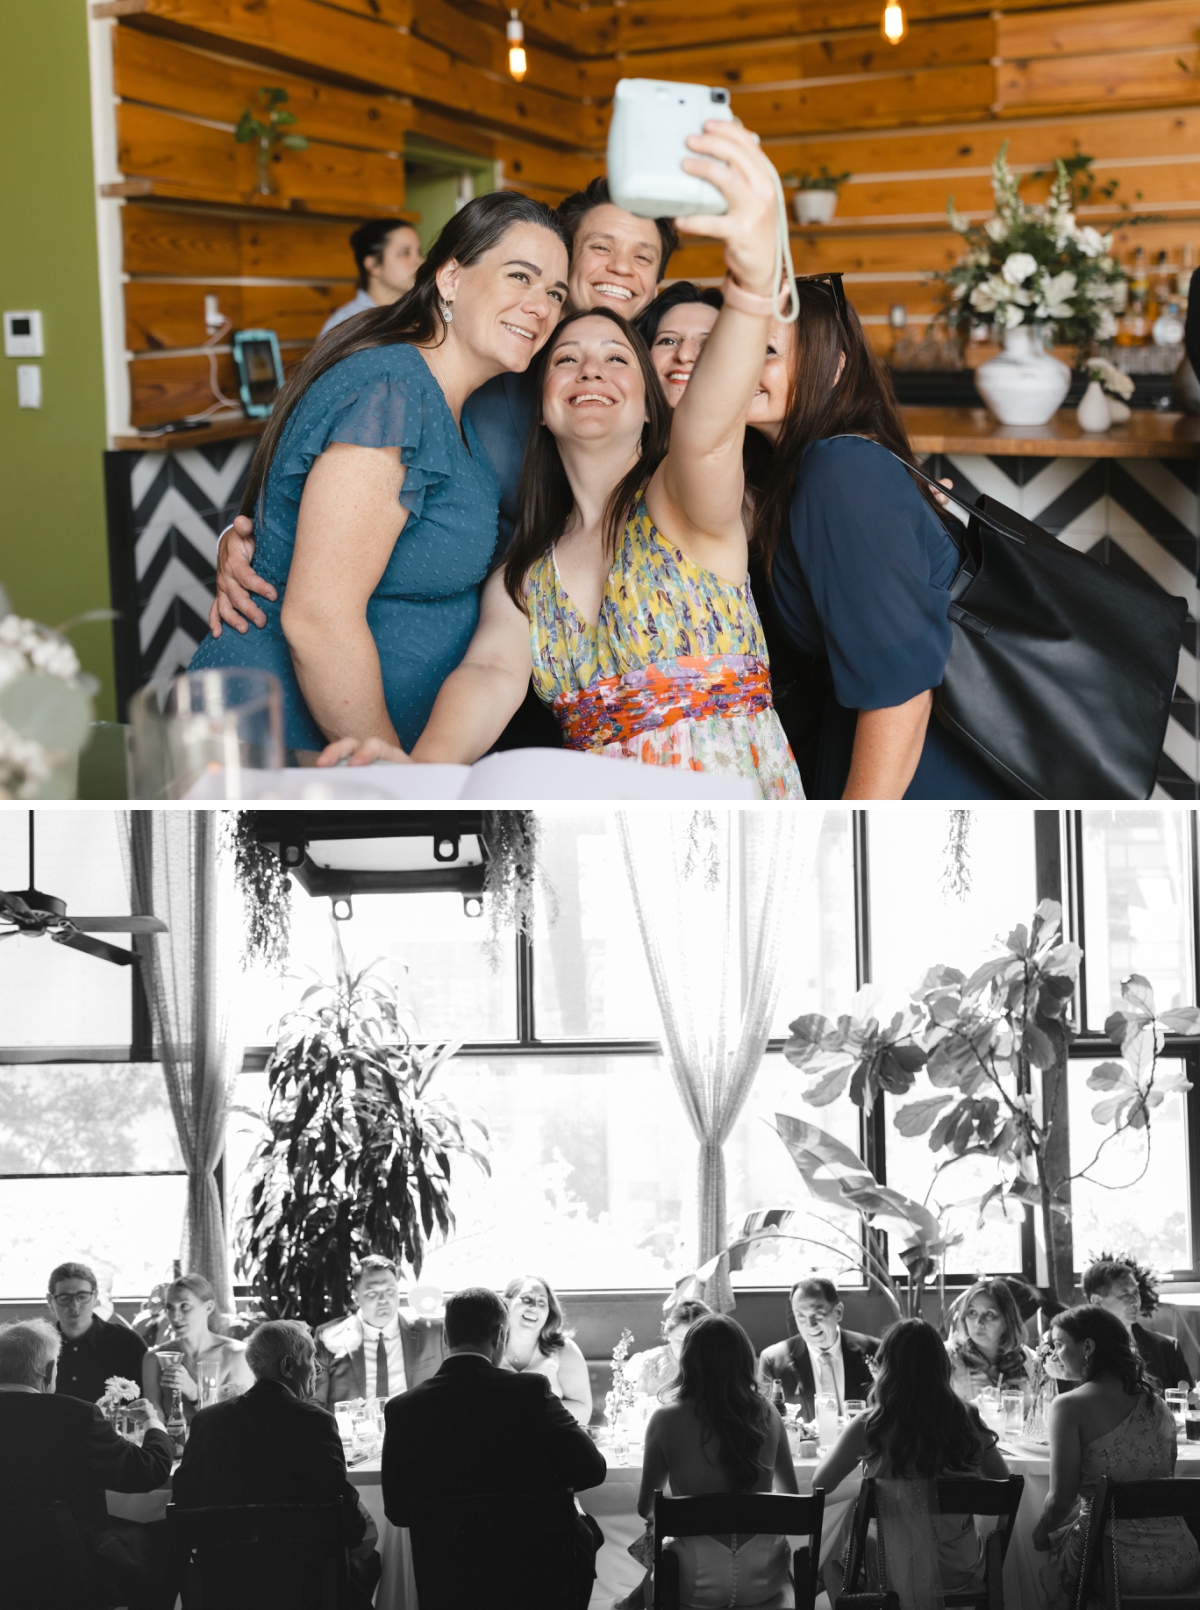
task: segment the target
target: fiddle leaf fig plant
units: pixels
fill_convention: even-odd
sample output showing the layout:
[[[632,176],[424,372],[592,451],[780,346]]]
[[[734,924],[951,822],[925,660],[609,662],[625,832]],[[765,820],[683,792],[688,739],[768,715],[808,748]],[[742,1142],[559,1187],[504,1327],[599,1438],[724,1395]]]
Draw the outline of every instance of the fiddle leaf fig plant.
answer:
[[[372,967],[351,971],[334,924],[335,981],[310,985],[297,1007],[283,1018],[267,1070],[269,1089],[265,1134],[252,1156],[246,1210],[238,1229],[238,1265],[272,1316],[319,1323],[350,1308],[352,1267],[368,1252],[405,1262],[419,1277],[429,1239],[452,1231],[454,1219],[450,1198],[453,1160],[469,1161],[489,1173],[486,1129],[463,1119],[453,1102],[434,1088],[438,1073],[458,1047],[453,1044],[415,1045],[405,1027],[395,984]]]

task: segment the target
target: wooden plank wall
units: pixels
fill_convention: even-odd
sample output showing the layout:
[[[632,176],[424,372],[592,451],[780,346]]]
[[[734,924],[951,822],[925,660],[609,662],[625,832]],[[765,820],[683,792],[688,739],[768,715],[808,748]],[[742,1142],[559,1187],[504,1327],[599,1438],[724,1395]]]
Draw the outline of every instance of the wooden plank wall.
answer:
[[[1119,189],[1081,208],[1085,221],[1118,227],[1120,250],[1200,247],[1200,11],[1198,0],[1064,0],[1052,8],[1032,0],[912,0],[906,41],[892,48],[879,35],[880,0],[527,0],[528,76],[519,86],[505,72],[504,6],[479,0],[109,0],[93,9],[114,17],[116,108],[125,213],[128,335],[133,360],[135,424],[177,417],[185,394],[200,408],[209,396],[201,314],[205,290],[218,291],[234,322],[272,325],[294,358],[353,285],[345,234],[358,216],[404,211],[403,140],[409,130],[498,161],[502,183],[555,202],[601,169],[611,94],[622,74],[727,84],[737,113],[756,130],[782,173],[825,166],[850,172],[833,225],[792,232],[798,271],[840,268],[877,344],[888,345],[887,307],[903,301],[913,322],[928,320],[934,300],[925,275],[954,261],[959,244],[944,222],[947,196],[973,218],[990,211],[989,164],[1004,139],[1019,170],[1031,174],[1072,151],[1093,155],[1098,179]],[[261,84],[285,86],[311,147],[277,163],[278,197],[255,198],[253,153],[231,139],[240,109]],[[677,256],[671,275],[718,276],[719,252],[699,242]],[[1154,213],[1159,221],[1127,225],[1129,210]]]

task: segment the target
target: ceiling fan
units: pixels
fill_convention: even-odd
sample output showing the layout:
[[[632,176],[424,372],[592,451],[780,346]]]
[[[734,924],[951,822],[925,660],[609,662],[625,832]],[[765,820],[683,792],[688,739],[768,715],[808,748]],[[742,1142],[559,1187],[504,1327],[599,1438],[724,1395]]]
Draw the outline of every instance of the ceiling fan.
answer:
[[[167,925],[154,916],[68,917],[65,902],[36,888],[34,881],[35,821],[32,809],[29,814],[29,888],[11,892],[0,890],[0,940],[16,936],[37,937],[48,935],[53,941],[96,958],[120,965],[131,965],[137,958],[135,953],[90,937],[93,932],[144,934],[167,932]]]

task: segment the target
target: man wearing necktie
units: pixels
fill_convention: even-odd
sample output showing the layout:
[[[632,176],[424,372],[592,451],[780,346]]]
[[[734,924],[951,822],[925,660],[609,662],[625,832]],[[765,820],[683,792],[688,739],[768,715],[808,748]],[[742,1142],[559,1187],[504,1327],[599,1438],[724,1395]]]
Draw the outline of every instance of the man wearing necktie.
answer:
[[[354,1291],[357,1312],[318,1328],[315,1339],[317,1343],[315,1401],[329,1407],[349,1399],[392,1398],[436,1373],[445,1355],[441,1320],[414,1317],[401,1312],[401,1292],[395,1265],[384,1257],[366,1256],[356,1273]]]
[[[792,1290],[789,1301],[798,1334],[764,1350],[759,1359],[760,1376],[769,1391],[776,1380],[783,1384],[785,1401],[801,1405],[801,1418],[812,1421],[816,1415],[816,1396],[827,1394],[836,1397],[839,1413],[847,1400],[865,1400],[873,1382],[868,1362],[878,1347],[878,1338],[842,1329],[844,1307],[833,1282],[815,1277],[800,1281]]]

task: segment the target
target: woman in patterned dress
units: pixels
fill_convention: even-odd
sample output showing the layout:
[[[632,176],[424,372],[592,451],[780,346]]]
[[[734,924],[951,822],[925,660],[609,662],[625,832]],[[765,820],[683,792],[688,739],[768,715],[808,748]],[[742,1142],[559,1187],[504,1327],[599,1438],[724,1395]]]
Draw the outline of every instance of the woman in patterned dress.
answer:
[[[748,777],[766,798],[802,797],[799,775],[771,700],[766,646],[748,580],[742,453],[746,415],[759,384],[777,297],[775,188],[771,169],[754,136],[737,125],[712,123],[688,144],[697,154],[684,167],[720,188],[729,205],[725,215],[677,221],[681,232],[721,236],[728,266],[723,306],[672,420],[645,343],[619,316],[605,309],[578,313],[561,322],[543,357],[542,418],[526,452],[519,523],[505,566],[484,588],[479,627],[461,665],[446,679],[412,759],[433,762],[471,762],[487,751],[523,700],[529,680],[558,716],[567,747],[654,764]],[[327,761],[353,754],[353,763],[405,757],[375,740],[359,746],[349,740],[326,751]]]

